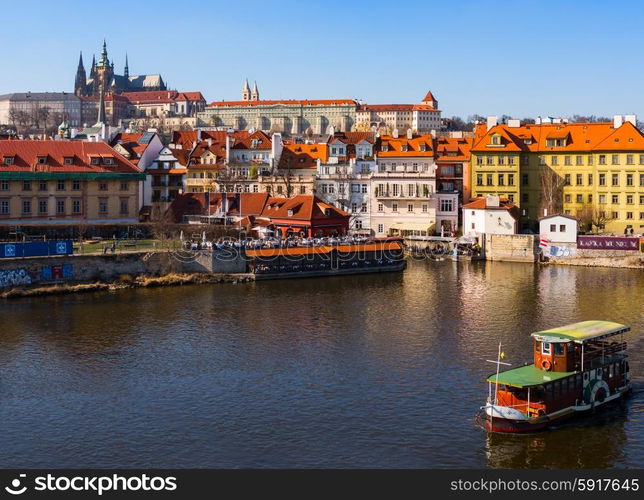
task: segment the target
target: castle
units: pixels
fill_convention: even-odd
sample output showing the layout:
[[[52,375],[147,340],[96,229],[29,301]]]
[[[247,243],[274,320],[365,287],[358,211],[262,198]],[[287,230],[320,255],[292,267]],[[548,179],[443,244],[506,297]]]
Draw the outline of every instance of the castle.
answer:
[[[86,74],[81,53],[75,80],[74,93],[78,96],[98,96],[101,90],[118,94],[125,92],[161,90],[168,90],[160,74],[144,75],[129,75],[127,54],[123,75],[117,75],[114,71],[114,62],[108,59],[106,42],[104,41],[100,58],[98,64],[93,56],[89,79]]]

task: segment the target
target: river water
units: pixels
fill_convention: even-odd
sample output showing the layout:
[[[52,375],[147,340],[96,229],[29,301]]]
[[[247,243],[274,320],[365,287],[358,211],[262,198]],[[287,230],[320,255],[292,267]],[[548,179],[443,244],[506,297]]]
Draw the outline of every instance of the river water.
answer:
[[[384,467],[409,468],[532,467],[581,468],[640,467],[644,460],[644,399],[643,324],[644,273],[637,270],[537,266],[515,263],[461,263],[412,261],[404,273],[219,285],[148,289],[15,300],[0,302],[0,467]],[[495,359],[499,340],[503,343],[507,362],[521,363],[531,357],[530,332],[585,319],[602,319],[628,323],[633,329],[630,340],[631,368],[636,391],[625,403],[549,431],[526,435],[489,435],[475,424],[474,415],[487,396],[486,378],[495,368],[484,360]]]

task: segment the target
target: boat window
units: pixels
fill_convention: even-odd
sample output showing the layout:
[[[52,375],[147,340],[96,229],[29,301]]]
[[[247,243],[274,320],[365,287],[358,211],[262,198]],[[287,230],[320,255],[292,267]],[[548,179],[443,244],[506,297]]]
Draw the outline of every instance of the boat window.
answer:
[[[564,344],[560,343],[555,343],[554,346],[554,354],[557,355],[563,355],[564,353]]]
[[[551,353],[551,344],[547,342],[543,342],[542,345],[542,353],[550,355]]]
[[[572,342],[568,342],[567,345],[568,349],[568,353],[573,353],[574,349],[574,343]]]

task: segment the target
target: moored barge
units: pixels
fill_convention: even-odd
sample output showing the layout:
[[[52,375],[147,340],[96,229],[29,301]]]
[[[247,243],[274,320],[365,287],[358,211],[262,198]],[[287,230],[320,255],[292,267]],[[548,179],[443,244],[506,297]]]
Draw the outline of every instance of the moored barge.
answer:
[[[482,407],[480,413],[488,430],[500,432],[521,432],[538,430],[624,397],[631,388],[626,340],[623,335],[631,329],[623,324],[604,321],[585,321],[552,329],[533,333],[534,353],[534,363],[496,373],[488,377],[489,393],[486,405]],[[505,364],[498,359],[496,365]]]
[[[329,245],[247,249],[245,254],[248,261],[249,271],[255,274],[255,280],[311,277],[369,273],[394,272],[404,270],[406,265],[402,240],[389,238],[385,239],[374,239],[359,243]]]

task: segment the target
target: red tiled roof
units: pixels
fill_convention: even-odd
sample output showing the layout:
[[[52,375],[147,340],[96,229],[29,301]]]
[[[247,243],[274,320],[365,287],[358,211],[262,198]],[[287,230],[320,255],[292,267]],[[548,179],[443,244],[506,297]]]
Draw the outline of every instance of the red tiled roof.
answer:
[[[372,144],[375,142],[375,133],[370,131],[368,132],[338,132],[336,133],[328,139],[327,143],[331,143],[337,140],[346,144],[352,144],[354,145],[366,141]]]
[[[518,207],[508,200],[503,198],[499,200],[499,206],[487,206],[487,198],[483,197],[479,197],[472,200],[468,203],[463,205],[461,209],[468,209],[473,210],[477,209],[484,210],[505,210],[509,212],[515,219],[519,219],[519,211]]]
[[[200,92],[180,92],[172,90],[170,91],[150,91],[128,92],[124,92],[120,95],[131,103],[136,104],[170,103],[170,102],[191,100],[192,101],[205,101],[205,100]]]
[[[279,168],[283,169],[287,168],[296,169],[312,168],[313,169],[317,168],[317,159],[319,158],[322,163],[326,163],[328,158],[327,144],[287,144],[283,148],[279,164]]]
[[[283,105],[319,106],[340,105],[355,105],[356,101],[349,99],[322,99],[318,100],[269,100],[247,101],[219,101],[211,102],[207,107],[249,107],[258,106]]]
[[[140,169],[104,142],[66,141],[40,140],[1,140],[0,145],[0,171],[37,172],[83,172],[88,173],[105,172],[128,173],[141,173]],[[101,162],[98,166],[91,164],[91,157],[101,157]],[[107,165],[103,162],[103,158],[113,158],[114,165]],[[11,166],[4,163],[6,157],[14,157]],[[38,157],[45,157],[45,164],[38,163]],[[65,164],[64,158],[72,158],[72,164]]]
[[[272,141],[268,135],[261,131],[256,131],[251,134],[250,133],[244,136],[232,137],[233,143],[231,149],[272,149]],[[257,140],[257,145],[254,147],[252,146],[253,140]]]
[[[385,135],[380,137],[377,146],[379,157],[434,157],[433,146],[433,139],[431,135],[416,135],[411,139],[407,139],[406,134],[395,138],[392,136]],[[406,145],[408,151],[402,151]],[[424,144],[425,151],[420,150]],[[387,151],[382,147],[387,146]]]
[[[272,219],[277,218],[281,218],[296,220],[307,220],[324,219],[340,217],[350,217],[350,214],[339,209],[334,206],[322,201],[314,195],[300,195],[290,198],[269,198],[261,215]],[[325,210],[330,210],[330,215],[325,214]],[[289,215],[289,210],[292,210],[293,215]]]
[[[454,138],[444,137],[435,139],[435,146],[436,162],[448,162],[469,161],[471,156],[471,149],[473,142],[473,138]]]

